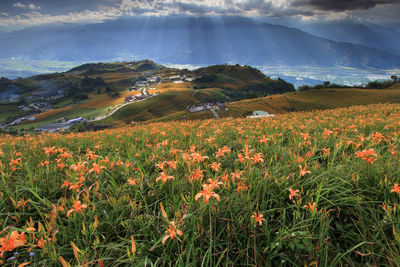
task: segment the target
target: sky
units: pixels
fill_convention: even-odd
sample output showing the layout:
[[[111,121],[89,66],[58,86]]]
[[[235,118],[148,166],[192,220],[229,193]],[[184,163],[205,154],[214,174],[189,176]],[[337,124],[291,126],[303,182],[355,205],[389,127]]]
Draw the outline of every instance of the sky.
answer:
[[[224,15],[233,16],[255,17],[265,19],[288,19],[315,22],[330,20],[349,20],[361,22],[382,23],[400,23],[400,0],[211,0],[78,0],[0,0],[0,30],[4,31],[46,24],[65,23],[96,23],[128,16],[144,15],[155,16],[167,16],[180,15],[201,16],[205,15],[212,16]]]

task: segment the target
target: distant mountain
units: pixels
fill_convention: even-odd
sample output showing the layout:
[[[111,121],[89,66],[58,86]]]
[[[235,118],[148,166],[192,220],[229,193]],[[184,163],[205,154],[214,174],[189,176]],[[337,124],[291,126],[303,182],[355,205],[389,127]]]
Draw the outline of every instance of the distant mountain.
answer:
[[[395,56],[384,49],[397,52],[391,45],[384,46],[374,45],[380,49],[369,46],[333,41],[327,38],[318,37],[297,29],[260,22],[252,19],[237,17],[136,17],[114,20],[98,24],[37,27],[7,34],[0,35],[1,48],[0,53],[0,58],[15,57],[20,57],[28,59],[50,59],[68,61],[81,61],[123,59],[130,60],[149,58],[162,63],[211,65],[209,64],[236,63],[251,65],[276,65],[345,66],[361,68],[381,68],[385,69],[400,67],[400,56]],[[390,34],[376,35],[376,42],[388,39]]]
[[[373,24],[364,24],[345,21],[340,22],[310,23],[296,25],[302,30],[314,35],[340,42],[346,42],[385,50],[392,54],[400,55],[400,31],[393,25],[381,26]]]

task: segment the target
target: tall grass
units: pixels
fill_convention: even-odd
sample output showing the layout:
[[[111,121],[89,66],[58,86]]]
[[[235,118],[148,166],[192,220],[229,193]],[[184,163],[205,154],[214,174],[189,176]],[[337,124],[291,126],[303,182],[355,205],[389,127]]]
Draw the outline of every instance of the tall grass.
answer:
[[[0,136],[0,212],[2,261],[5,266],[16,266],[27,261],[33,266],[79,265],[132,266],[229,266],[322,265],[356,266],[367,265],[400,266],[400,241],[399,192],[395,185],[400,181],[399,146],[400,105],[391,104],[281,115],[274,118],[252,120],[240,119],[147,124],[89,133],[65,134],[43,134],[36,136],[15,137],[7,135]],[[12,246],[8,243],[14,230],[22,241]],[[261,220],[255,220],[254,213],[263,215]]]

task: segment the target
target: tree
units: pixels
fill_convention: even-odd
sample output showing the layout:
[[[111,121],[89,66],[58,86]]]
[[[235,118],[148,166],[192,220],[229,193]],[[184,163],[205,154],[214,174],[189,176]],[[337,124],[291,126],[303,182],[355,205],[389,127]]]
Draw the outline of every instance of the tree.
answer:
[[[115,97],[120,97],[120,93],[118,91],[114,91],[111,95],[111,97],[117,98]]]

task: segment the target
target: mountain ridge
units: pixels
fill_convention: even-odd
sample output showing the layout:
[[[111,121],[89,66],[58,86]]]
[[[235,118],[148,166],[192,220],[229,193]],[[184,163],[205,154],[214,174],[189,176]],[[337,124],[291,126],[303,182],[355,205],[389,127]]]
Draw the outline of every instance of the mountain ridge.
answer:
[[[59,32],[56,26],[46,28],[40,37],[27,34],[28,30],[10,33],[0,38],[6,48],[0,51],[0,57],[18,56],[29,59],[52,59],[68,61],[80,60],[81,61],[104,60],[116,58],[136,59],[149,58],[161,63],[210,65],[231,62],[246,65],[294,65],[329,66],[341,65],[350,67],[390,69],[400,67],[400,57],[392,54],[385,50],[318,37],[300,29],[242,18],[192,18],[186,17],[164,18],[140,18],[122,19],[96,24],[61,26]],[[29,43],[32,49],[25,50],[23,43]],[[15,48],[13,43],[19,43]],[[40,27],[34,29],[39,31]]]

